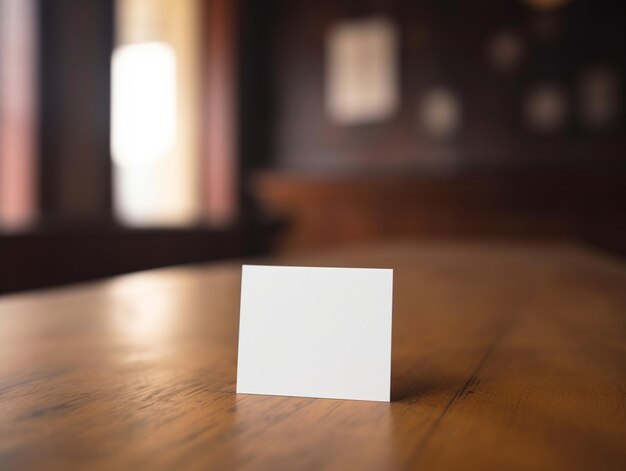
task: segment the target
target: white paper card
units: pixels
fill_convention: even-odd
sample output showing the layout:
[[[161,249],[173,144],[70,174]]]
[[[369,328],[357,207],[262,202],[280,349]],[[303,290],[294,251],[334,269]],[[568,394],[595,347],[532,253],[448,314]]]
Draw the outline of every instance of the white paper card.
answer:
[[[255,266],[243,265],[242,277],[237,386],[237,393],[242,393],[380,401],[390,401],[390,390],[393,270],[384,269]]]

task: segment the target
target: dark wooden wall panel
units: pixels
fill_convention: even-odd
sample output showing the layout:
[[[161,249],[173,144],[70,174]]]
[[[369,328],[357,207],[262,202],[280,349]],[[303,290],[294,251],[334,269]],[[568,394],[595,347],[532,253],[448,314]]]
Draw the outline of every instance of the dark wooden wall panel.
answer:
[[[113,0],[41,0],[39,4],[40,12],[40,82],[41,116],[40,120],[41,202],[44,217],[53,220],[101,220],[110,218],[111,192],[109,140],[110,100],[110,62],[113,43]]]
[[[577,114],[579,79],[588,66],[607,65],[616,73],[623,90],[626,77],[626,16],[623,3],[606,0],[572,0],[553,12],[538,12],[523,1],[455,0],[320,0],[315,2],[269,1],[251,3],[264,10],[254,18],[262,24],[249,32],[248,51],[256,52],[256,63],[250,71],[261,85],[261,93],[245,95],[244,112],[268,120],[260,126],[266,133],[247,133],[246,149],[256,149],[255,159],[247,158],[245,164],[264,173],[251,179],[251,186],[264,207],[287,218],[290,224],[280,247],[286,251],[392,237],[443,236],[565,237],[581,240],[624,252],[626,236],[623,183],[626,179],[626,93],[617,98],[621,110],[617,120],[601,132],[585,128]],[[385,15],[398,25],[400,36],[400,107],[391,119],[367,125],[339,126],[330,122],[324,111],[325,35],[338,21],[372,16]],[[421,93],[439,85],[456,92],[462,104],[462,126],[457,135],[444,140],[433,139],[418,128],[417,107]],[[563,128],[547,133],[532,132],[523,118],[524,96],[532,87],[545,81],[557,83],[565,93],[568,109]],[[516,33],[523,41],[523,54],[516,70],[498,72],[489,62],[486,51],[489,40],[504,29]]]
[[[607,64],[614,69],[623,83],[626,76],[626,13],[621,3],[608,0],[572,0],[559,10],[542,14],[529,7],[525,1],[440,0],[322,0],[311,2],[271,0],[259,2],[266,13],[257,13],[255,20],[269,24],[265,29],[257,26],[255,40],[250,47],[264,59],[253,71],[270,83],[270,104],[260,78],[259,96],[250,98],[248,108],[253,114],[264,106],[264,116],[271,120],[269,146],[262,136],[252,136],[247,146],[256,146],[258,166],[328,173],[367,173],[409,171],[419,174],[442,175],[544,173],[554,172],[607,174],[615,171],[626,172],[626,159],[623,151],[626,146],[624,93],[620,100],[621,112],[618,122],[602,132],[587,130],[577,116],[577,88],[581,74],[590,66]],[[379,14],[391,18],[398,26],[400,34],[400,107],[391,119],[374,124],[351,126],[334,126],[324,114],[324,43],[326,32],[340,20],[365,17]],[[432,86],[444,86],[455,92],[462,103],[462,126],[457,136],[442,142],[421,133],[417,121],[417,108],[420,95]],[[524,94],[534,85],[545,81],[558,82],[566,94],[568,113],[562,130],[543,134],[530,131],[522,116]],[[509,72],[499,72],[489,62],[486,50],[489,40],[504,29],[518,34],[523,44],[523,54],[518,68]],[[543,40],[537,31],[542,24],[556,31],[553,39]]]

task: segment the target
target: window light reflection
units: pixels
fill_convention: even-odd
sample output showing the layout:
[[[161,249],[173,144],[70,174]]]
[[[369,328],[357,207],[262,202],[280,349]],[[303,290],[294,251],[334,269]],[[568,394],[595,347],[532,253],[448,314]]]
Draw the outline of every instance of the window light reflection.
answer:
[[[174,292],[167,288],[167,284],[145,275],[131,275],[113,280],[108,288],[107,293],[112,301],[111,320],[113,328],[122,342],[137,346],[148,347],[154,347],[159,351],[174,329],[175,314],[177,310],[177,299]]]

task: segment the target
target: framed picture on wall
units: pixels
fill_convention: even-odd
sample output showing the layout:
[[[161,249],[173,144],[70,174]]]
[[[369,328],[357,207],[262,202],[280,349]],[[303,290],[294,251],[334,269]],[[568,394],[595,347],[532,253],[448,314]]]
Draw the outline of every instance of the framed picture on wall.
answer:
[[[332,123],[340,125],[362,124],[383,121],[391,117],[398,107],[399,98],[398,83],[398,33],[396,25],[389,19],[382,17],[370,17],[361,19],[342,21],[330,29],[326,38],[326,57],[325,102],[327,115]]]

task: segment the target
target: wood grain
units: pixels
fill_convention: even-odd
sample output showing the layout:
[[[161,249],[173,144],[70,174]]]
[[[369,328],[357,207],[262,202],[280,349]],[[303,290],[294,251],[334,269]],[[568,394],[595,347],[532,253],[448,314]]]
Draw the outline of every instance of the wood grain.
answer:
[[[240,262],[166,269],[114,278],[104,282],[0,298],[0,466],[2,470],[72,468],[107,469],[355,469],[626,469],[626,269],[620,261],[575,246],[502,243],[408,243],[294,257],[272,258],[261,262],[348,266],[391,267],[395,269],[392,398],[391,404],[235,394]]]

